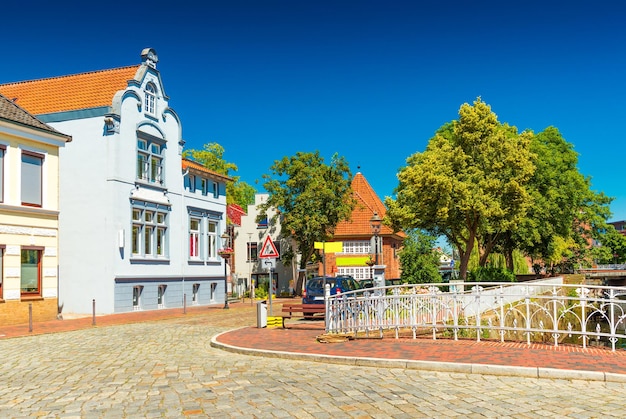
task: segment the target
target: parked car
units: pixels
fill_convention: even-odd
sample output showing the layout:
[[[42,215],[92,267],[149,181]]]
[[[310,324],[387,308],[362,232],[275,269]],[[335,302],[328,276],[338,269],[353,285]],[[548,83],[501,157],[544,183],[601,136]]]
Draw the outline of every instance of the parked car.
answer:
[[[324,302],[324,277],[315,277],[308,280],[305,289],[305,295],[302,300],[303,304],[319,304]],[[330,294],[335,295],[338,293],[342,293],[362,289],[358,282],[351,276],[338,276],[336,277],[326,277],[326,283],[330,285]]]

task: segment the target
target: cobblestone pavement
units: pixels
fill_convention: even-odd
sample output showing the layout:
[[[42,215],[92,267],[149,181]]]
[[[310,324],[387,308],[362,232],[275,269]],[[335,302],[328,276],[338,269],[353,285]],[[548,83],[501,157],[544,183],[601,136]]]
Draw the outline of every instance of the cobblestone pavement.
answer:
[[[214,335],[239,326],[254,325],[253,310],[232,309],[197,312],[187,316],[7,339],[0,340],[0,418],[42,417],[49,418],[174,418],[197,417],[225,418],[234,417],[259,418],[363,418],[506,417],[525,418],[548,417],[601,418],[624,416],[626,383],[452,373],[396,368],[364,367],[242,355],[211,348],[210,341]]]

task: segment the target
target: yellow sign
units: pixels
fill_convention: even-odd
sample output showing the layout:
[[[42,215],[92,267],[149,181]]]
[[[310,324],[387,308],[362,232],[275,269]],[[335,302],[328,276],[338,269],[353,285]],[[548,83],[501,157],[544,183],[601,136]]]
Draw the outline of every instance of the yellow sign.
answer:
[[[315,242],[314,244],[314,248],[322,250],[323,248],[325,253],[339,253],[343,252],[343,242]]]
[[[354,256],[350,257],[336,257],[336,266],[367,266],[366,261],[370,260],[370,256]]]

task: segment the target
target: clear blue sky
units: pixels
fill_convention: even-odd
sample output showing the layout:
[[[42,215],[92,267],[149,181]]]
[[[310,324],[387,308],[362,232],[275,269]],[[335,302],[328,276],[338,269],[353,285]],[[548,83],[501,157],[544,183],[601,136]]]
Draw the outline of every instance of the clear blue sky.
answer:
[[[556,126],[579,154],[579,170],[592,179],[592,188],[615,198],[611,220],[626,220],[626,201],[621,150],[626,143],[626,1],[350,1],[258,0],[111,2],[64,1],[12,2],[3,5],[3,38],[0,53],[0,79],[2,83],[139,64],[142,48],[155,48],[170,105],[180,116],[187,148],[201,148],[205,143],[216,142],[225,146],[225,159],[239,165],[238,175],[261,191],[263,186],[256,183],[276,159],[303,151],[319,151],[328,162],[335,151],[346,157],[354,174],[359,168],[381,198],[392,194],[397,184],[396,174],[409,155],[423,150],[437,128],[456,117],[460,105],[482,96],[502,122],[538,132],[551,125]]]

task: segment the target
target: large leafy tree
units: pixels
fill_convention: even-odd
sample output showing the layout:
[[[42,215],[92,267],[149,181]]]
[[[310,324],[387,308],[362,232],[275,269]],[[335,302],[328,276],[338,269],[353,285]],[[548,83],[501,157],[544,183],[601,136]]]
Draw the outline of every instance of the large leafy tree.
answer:
[[[459,119],[443,126],[429,142],[424,152],[414,154],[407,159],[407,165],[398,172],[399,185],[396,189],[396,199],[385,198],[388,209],[386,222],[398,230],[424,229],[437,236],[442,235],[457,248],[460,258],[459,272],[462,279],[466,278],[468,264],[475,242],[479,243],[481,260],[485,260],[497,242],[498,236],[512,229],[524,217],[531,202],[526,185],[534,170],[530,148],[530,134],[525,132],[518,135],[515,128],[500,123],[490,107],[479,98],[471,105],[463,104],[459,111]]]
[[[507,233],[500,242],[503,252],[507,257],[507,267],[511,267],[511,255],[514,249],[518,249],[551,267],[562,264],[566,260],[571,264],[580,262],[587,254],[590,239],[599,237],[606,229],[606,221],[609,216],[608,205],[612,200],[603,194],[591,190],[590,179],[583,176],[577,168],[578,156],[571,144],[566,141],[556,127],[549,127],[532,137],[531,145],[536,169],[528,185],[528,189],[532,197],[532,205],[525,216],[518,224],[516,229]]]
[[[239,176],[233,175],[239,170],[236,164],[229,162],[224,159],[224,149],[220,144],[214,143],[209,143],[204,145],[203,149],[199,150],[192,149],[184,151],[183,156],[196,162],[217,173],[231,177],[234,181],[227,183],[227,190],[226,195],[228,204],[237,204],[246,209],[248,205],[253,204],[256,191],[254,187],[243,181],[241,181]]]
[[[435,283],[442,282],[442,277],[439,271],[439,255],[434,250],[436,238],[420,230],[414,230],[409,232],[407,237],[403,242],[403,246],[399,253],[400,262],[402,267],[401,278],[403,282],[415,284],[424,283]]]
[[[315,253],[314,244],[331,238],[336,227],[341,221],[349,219],[355,204],[351,188],[351,172],[345,159],[335,154],[328,165],[317,152],[299,152],[290,157],[285,157],[274,162],[270,169],[271,173],[263,175],[265,189],[269,195],[267,201],[260,205],[260,217],[264,217],[269,207],[277,210],[274,218],[280,217],[283,236],[290,237],[295,244],[296,252],[301,255],[300,264],[301,271],[295,288],[298,295],[301,291],[304,276],[302,272]]]

